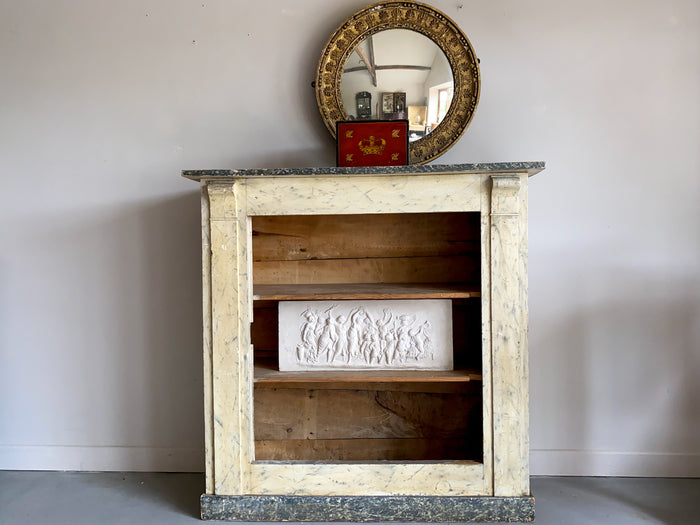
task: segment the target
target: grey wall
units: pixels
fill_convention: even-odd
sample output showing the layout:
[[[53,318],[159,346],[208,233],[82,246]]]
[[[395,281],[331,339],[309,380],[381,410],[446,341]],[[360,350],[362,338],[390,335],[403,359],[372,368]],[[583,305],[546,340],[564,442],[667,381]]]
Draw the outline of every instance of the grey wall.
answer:
[[[335,27],[365,1],[187,1],[27,0],[0,4],[0,469],[116,469],[201,470],[202,439],[198,187],[178,176],[181,169],[333,165],[334,146],[321,122],[310,85],[321,48]],[[531,418],[532,472],[540,474],[700,475],[700,389],[700,168],[700,4],[693,0],[601,1],[432,0],[465,30],[481,60],[483,94],[471,127],[439,163],[546,160],[547,170],[530,181]]]

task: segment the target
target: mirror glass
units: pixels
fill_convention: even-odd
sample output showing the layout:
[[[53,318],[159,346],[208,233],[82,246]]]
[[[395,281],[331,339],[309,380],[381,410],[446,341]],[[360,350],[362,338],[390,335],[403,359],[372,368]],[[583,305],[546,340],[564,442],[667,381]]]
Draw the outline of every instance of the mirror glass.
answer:
[[[386,120],[409,119],[409,141],[416,141],[433,131],[444,118],[452,102],[454,90],[454,80],[448,59],[443,52],[431,39],[420,33],[407,29],[391,29],[378,32],[363,39],[350,54],[344,66],[341,79],[341,92],[343,107],[349,119],[367,119]]]

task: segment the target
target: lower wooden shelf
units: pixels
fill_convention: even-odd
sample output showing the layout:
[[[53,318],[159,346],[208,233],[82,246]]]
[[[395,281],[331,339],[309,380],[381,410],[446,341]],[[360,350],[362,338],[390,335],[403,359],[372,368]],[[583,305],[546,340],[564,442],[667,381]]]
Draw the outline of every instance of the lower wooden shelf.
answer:
[[[332,383],[338,385],[346,384],[373,383],[459,383],[482,380],[481,373],[471,370],[438,371],[434,370],[417,371],[405,370],[381,370],[321,371],[281,372],[273,360],[256,360],[254,371],[254,384],[258,387],[284,388],[285,384]]]

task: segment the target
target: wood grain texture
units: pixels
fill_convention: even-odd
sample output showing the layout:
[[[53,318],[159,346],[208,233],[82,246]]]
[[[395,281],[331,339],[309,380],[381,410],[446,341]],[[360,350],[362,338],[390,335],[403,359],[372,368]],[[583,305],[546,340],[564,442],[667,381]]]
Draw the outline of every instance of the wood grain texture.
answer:
[[[268,285],[255,285],[254,290],[253,300],[351,300],[414,299],[443,299],[472,298],[480,296],[479,286],[472,284],[432,283],[334,283],[330,284],[314,284],[302,285],[290,284]]]
[[[322,439],[421,438],[465,438],[471,433],[470,414],[480,398],[462,394],[358,390],[318,390],[313,389],[255,389],[255,439],[260,440],[283,439]]]
[[[377,283],[455,283],[474,282],[479,273],[479,263],[473,256],[458,256],[450,257],[437,256],[433,257],[393,257],[283,261],[257,261],[253,263],[253,273],[256,285],[297,284]]]
[[[265,361],[260,359],[256,361],[254,373],[256,386],[271,386],[280,387],[285,383],[352,383],[375,382],[427,383],[434,382],[460,382],[479,381],[482,377],[478,371],[471,370],[459,370],[439,371],[433,370],[423,371],[407,370],[403,371],[391,370],[315,371],[279,371],[274,361]]]
[[[263,381],[255,384],[255,390],[262,389],[293,389],[336,390],[365,390],[430,393],[463,394],[474,396],[481,396],[482,387],[481,381],[474,379],[469,381],[376,381],[358,378],[357,381],[331,382],[286,381],[280,382]]]
[[[253,217],[253,268],[255,285],[366,283],[479,283],[478,267],[479,239],[478,213],[411,213],[410,214],[368,215]]]
[[[468,460],[470,444],[467,439],[443,439],[403,438],[397,439],[383,438],[381,439],[364,439],[274,440],[256,441],[256,457],[262,460],[329,461],[366,461],[370,460],[391,461],[441,460],[445,458],[464,460]]]
[[[253,248],[255,261],[371,258],[470,255],[480,251],[478,213],[406,213],[400,214],[270,216],[253,217]]]

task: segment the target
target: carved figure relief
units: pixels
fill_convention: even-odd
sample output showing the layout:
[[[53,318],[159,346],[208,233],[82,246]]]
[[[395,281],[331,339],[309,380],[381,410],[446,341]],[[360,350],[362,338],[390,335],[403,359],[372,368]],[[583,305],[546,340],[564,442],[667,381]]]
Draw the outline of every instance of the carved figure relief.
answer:
[[[336,301],[280,302],[280,370],[333,369],[452,369],[451,322],[451,301],[439,300],[387,300],[383,301]]]

